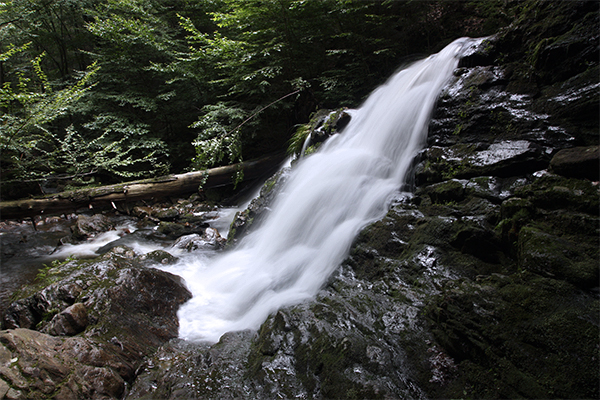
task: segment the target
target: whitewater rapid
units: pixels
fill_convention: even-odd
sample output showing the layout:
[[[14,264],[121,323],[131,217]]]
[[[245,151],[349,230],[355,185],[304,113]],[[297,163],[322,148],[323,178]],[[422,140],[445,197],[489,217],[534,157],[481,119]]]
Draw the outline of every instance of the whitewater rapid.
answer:
[[[389,203],[404,184],[415,155],[425,144],[428,124],[437,96],[457,65],[459,55],[466,47],[475,44],[473,39],[464,38],[454,41],[439,53],[417,62],[395,74],[382,86],[372,93],[361,107],[353,113],[351,121],[342,134],[333,136],[315,153],[303,159],[294,167],[286,184],[274,203],[270,214],[260,227],[244,239],[236,249],[211,257],[187,258],[169,269],[184,278],[194,297],[179,309],[180,337],[188,340],[216,342],[224,332],[258,328],[270,314],[280,308],[302,302],[315,296],[346,256],[354,238],[363,227],[385,215]]]

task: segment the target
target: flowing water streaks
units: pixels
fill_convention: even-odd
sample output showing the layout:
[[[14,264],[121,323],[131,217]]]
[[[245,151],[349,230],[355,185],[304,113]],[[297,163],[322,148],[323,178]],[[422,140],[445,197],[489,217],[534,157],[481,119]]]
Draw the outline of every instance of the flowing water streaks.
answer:
[[[457,65],[459,56],[465,47],[472,46],[475,40],[463,38],[452,43],[439,53],[418,62],[392,76],[386,84],[376,90],[354,114],[343,134],[331,137],[317,152],[299,162],[274,204],[270,215],[259,228],[244,239],[237,248],[209,260],[185,261],[173,267],[172,271],[183,277],[194,297],[179,310],[180,336],[188,340],[217,341],[224,332],[246,329],[257,329],[269,314],[284,306],[296,304],[314,296],[345,257],[356,234],[369,223],[383,217],[392,198],[402,186],[415,156],[426,140],[428,122],[437,96]]]

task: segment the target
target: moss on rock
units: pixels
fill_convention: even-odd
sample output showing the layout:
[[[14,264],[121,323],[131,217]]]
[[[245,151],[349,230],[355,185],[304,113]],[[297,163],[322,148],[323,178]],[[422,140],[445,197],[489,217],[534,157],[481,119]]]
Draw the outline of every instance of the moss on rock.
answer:
[[[441,294],[432,299],[426,309],[427,314],[431,320],[436,338],[457,362],[458,378],[448,388],[446,394],[450,397],[543,398],[550,397],[593,398],[598,396],[597,379],[593,377],[598,358],[597,339],[599,332],[593,316],[598,311],[598,301],[583,301],[576,288],[568,283],[540,277],[534,274],[525,273],[511,276],[491,276],[480,282],[459,281],[445,287]]]
[[[565,280],[582,287],[595,287],[598,283],[598,250],[596,246],[586,248],[585,243],[572,241],[564,237],[559,237],[529,226],[522,228],[519,234],[518,253],[519,267],[546,276]]]

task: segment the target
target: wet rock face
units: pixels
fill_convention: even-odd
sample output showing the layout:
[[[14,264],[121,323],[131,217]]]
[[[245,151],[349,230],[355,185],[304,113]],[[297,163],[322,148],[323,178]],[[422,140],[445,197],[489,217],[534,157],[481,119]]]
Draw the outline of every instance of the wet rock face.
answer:
[[[591,146],[589,147],[581,147],[562,149],[555,154],[550,163],[551,169],[558,174],[569,177],[582,178],[586,178],[595,181],[600,179],[600,146]]]
[[[598,51],[597,21],[598,17],[597,6],[590,2],[563,3],[554,5],[544,2],[534,2],[522,16],[523,20],[500,33],[487,39],[477,48],[470,49],[449,83],[442,91],[430,128],[428,143],[416,172],[417,184],[425,184],[453,178],[469,178],[484,173],[495,176],[516,176],[547,168],[550,160],[557,155],[555,173],[597,180],[598,166],[592,148],[571,167],[565,164],[566,149],[581,146],[598,146],[598,61],[586,58]],[[558,47],[571,54],[569,60],[553,63],[547,62],[546,52],[553,53]],[[578,58],[586,61],[574,66],[569,62]],[[573,41],[579,45],[570,47]]]
[[[441,94],[430,128],[429,140],[417,163],[414,195],[396,199],[385,217],[365,228],[357,238],[345,262],[313,301],[282,309],[270,316],[257,332],[227,333],[217,345],[170,343],[149,360],[132,389],[131,397],[274,398],[598,398],[600,391],[598,385],[599,334],[598,268],[600,224],[600,193],[596,175],[598,136],[598,60],[589,57],[597,52],[597,23],[581,27],[597,19],[597,6],[589,2],[532,2],[519,23],[471,50]],[[585,68],[557,57],[564,52],[573,60],[588,60]]]
[[[204,398],[208,399],[235,398],[420,398],[427,397],[415,383],[415,374],[408,361],[414,351],[428,354],[424,362],[429,363],[428,346],[422,340],[411,346],[421,332],[416,319],[417,309],[410,305],[396,302],[387,294],[395,288],[394,283],[378,285],[370,290],[363,286],[366,282],[355,278],[349,268],[343,268],[328,287],[312,302],[284,309],[269,317],[258,332],[247,331],[226,333],[216,345],[194,344],[179,341],[171,342],[150,358],[132,388],[130,398],[142,397],[171,399],[182,398]]]
[[[424,216],[401,248],[403,257],[418,250],[417,243],[432,247],[433,265],[444,266],[449,272],[448,279],[442,279],[419,313],[434,337],[433,342],[449,356],[455,366],[451,377],[442,385],[430,379],[426,390],[431,396],[495,398],[597,397],[598,393],[597,336],[599,332],[597,320],[593,315],[599,311],[597,295],[600,222],[598,217],[600,193],[598,183],[598,116],[589,112],[589,106],[598,107],[598,69],[596,60],[583,69],[563,60],[547,61],[561,51],[572,52],[565,43],[578,43],[579,50],[568,54],[576,60],[597,53],[598,32],[583,34],[581,27],[585,20],[597,20],[597,3],[555,4],[565,15],[554,14],[554,20],[544,20],[545,28],[535,18],[523,25],[537,28],[526,34],[524,28],[513,27],[485,42],[482,49],[473,49],[441,94],[436,112],[430,126],[429,145],[422,153],[416,172],[416,190],[413,202]],[[582,18],[571,23],[573,39],[569,39],[568,28],[554,25],[568,16]],[[506,43],[511,41],[513,54],[522,54],[520,63],[500,54],[507,51]],[[586,364],[592,371],[580,374],[565,365]],[[539,2],[539,14],[548,17],[552,4]],[[446,218],[446,224],[435,223],[435,218]],[[376,255],[367,263],[377,266]],[[526,83],[524,72],[525,65],[529,70]],[[550,30],[554,36],[543,39]],[[574,335],[582,340],[568,341]]]
[[[38,398],[42,396],[61,398],[121,398],[144,357],[151,354],[164,342],[178,335],[177,308],[191,297],[180,278],[171,274],[145,266],[154,262],[151,257],[135,258],[132,249],[115,248],[98,259],[84,261],[72,260],[45,270],[45,280],[34,287],[24,289],[23,298],[10,305],[4,316],[3,329],[0,333],[0,354],[5,360],[0,367],[0,376],[10,386],[15,398]]]
[[[260,190],[259,196],[252,200],[246,209],[237,213],[232,221],[227,239],[227,246],[231,246],[235,244],[244,236],[257,227],[262,219],[267,215],[270,210],[270,206],[278,193],[280,192],[288,177],[289,169],[283,169],[267,180]]]
[[[244,364],[248,355],[251,341],[256,336],[254,332],[244,331],[228,333],[223,336],[218,344],[212,346],[200,343],[192,343],[176,339],[171,341],[160,348],[157,353],[146,361],[127,398],[171,399],[192,398],[210,399],[269,398],[260,396],[255,397],[246,382]]]
[[[78,337],[63,339],[26,329],[0,331],[0,356],[3,360],[0,369],[3,382],[10,386],[5,398],[45,398],[50,397],[60,399],[85,398],[96,399],[116,399],[123,396],[127,385],[126,381],[133,375],[132,366],[112,353],[112,349],[107,349],[95,342]]]
[[[88,323],[87,309],[83,303],[75,303],[59,313],[51,320],[45,328],[44,331],[54,336],[72,336],[83,331],[87,327]]]

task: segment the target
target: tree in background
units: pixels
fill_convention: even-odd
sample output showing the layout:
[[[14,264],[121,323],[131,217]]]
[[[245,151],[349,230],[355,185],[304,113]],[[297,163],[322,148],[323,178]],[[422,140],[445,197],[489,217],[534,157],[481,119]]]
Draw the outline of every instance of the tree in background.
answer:
[[[0,118],[1,129],[0,134],[0,160],[3,182],[9,183],[14,180],[19,181],[32,182],[43,176],[65,168],[69,170],[68,160],[61,160],[65,157],[60,150],[61,146],[66,145],[68,141],[56,135],[48,126],[51,122],[67,113],[71,105],[82,97],[91,87],[90,81],[98,69],[93,63],[74,84],[55,90],[49,82],[40,65],[45,52],[31,61],[31,72],[15,71],[16,82],[4,81],[0,91],[0,108],[4,111]],[[27,49],[29,44],[18,47],[12,47],[0,56],[1,62],[8,62],[11,57]]]
[[[172,70],[156,67],[175,60],[188,48],[178,21],[177,12],[191,15],[200,22],[205,14],[197,2],[145,0],[112,0],[97,5],[92,12],[93,20],[85,26],[94,37],[96,45],[92,55],[102,68],[98,85],[82,113],[87,115],[86,120],[91,120],[86,127],[96,131],[104,131],[108,125],[118,124],[122,130],[132,126],[139,131],[138,140],[150,140],[164,144],[165,150],[174,155],[168,159],[177,172],[188,166],[194,153],[191,143],[195,137],[189,127],[209,97],[202,82],[186,73],[181,76],[174,74]]]
[[[11,184],[17,182],[35,183],[40,190],[54,181],[67,179],[73,184],[94,176],[127,178],[153,175],[166,172],[168,166],[165,162],[166,148],[161,140],[149,135],[144,123],[113,114],[99,104],[98,91],[91,89],[107,78],[101,72],[100,59],[92,53],[94,37],[87,28],[92,20],[92,1],[13,1],[1,4],[0,22],[2,41],[2,118],[2,153],[1,157],[3,196],[10,195],[16,186]]]
[[[1,127],[5,145],[2,157],[2,182],[35,181],[40,188],[53,179],[68,178],[71,185],[93,180],[108,183],[129,178],[210,167],[249,159],[284,150],[297,124],[304,123],[317,108],[353,107],[412,55],[435,52],[460,35],[478,36],[488,34],[509,21],[504,1],[477,2],[325,0],[111,0],[100,2],[89,0],[13,0],[0,3],[0,83],[3,88]],[[44,140],[28,140],[24,128],[12,133],[9,121],[26,119],[31,114],[41,113],[27,134],[43,135]],[[42,107],[52,98],[59,99],[62,92],[74,94],[59,107]]]

